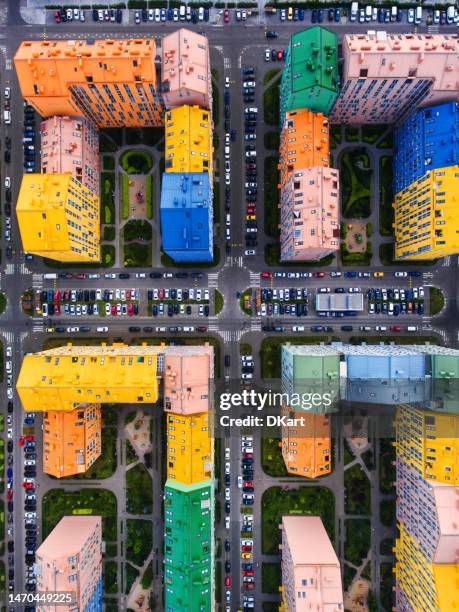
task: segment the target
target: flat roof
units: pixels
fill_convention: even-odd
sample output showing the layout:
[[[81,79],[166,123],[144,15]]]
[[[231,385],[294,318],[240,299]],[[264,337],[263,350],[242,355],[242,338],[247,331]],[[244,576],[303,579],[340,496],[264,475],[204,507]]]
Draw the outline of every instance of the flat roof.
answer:
[[[316,293],[316,311],[363,311],[363,293],[359,293],[330,294],[322,293]]]

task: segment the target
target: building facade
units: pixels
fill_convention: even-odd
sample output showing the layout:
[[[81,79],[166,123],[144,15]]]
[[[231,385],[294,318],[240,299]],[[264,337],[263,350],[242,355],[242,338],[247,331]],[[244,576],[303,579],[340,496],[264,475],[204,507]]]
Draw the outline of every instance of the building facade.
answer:
[[[91,190],[69,173],[66,174],[27,174],[23,176],[16,207],[19,227],[24,251],[63,262],[100,262],[100,216],[99,197]]]
[[[280,188],[283,188],[291,174],[304,168],[315,167],[329,167],[330,163],[329,134],[329,119],[320,113],[314,113],[306,109],[288,111],[285,116],[285,120],[281,131],[278,168],[280,172]]]
[[[317,610],[338,611],[344,609],[340,564],[320,517],[314,516],[282,516],[282,523],[281,567],[282,575],[282,604],[281,611],[286,612],[306,612],[313,609]]]
[[[283,126],[286,112],[298,109],[305,109],[324,114],[329,114],[335,102],[338,92],[337,47],[337,34],[317,26],[293,34],[289,43],[280,88],[280,126]]]
[[[60,116],[55,116],[41,122],[40,126],[41,148],[41,173],[52,174],[70,173],[86,187],[99,194],[99,138],[96,129],[86,120],[78,117]]]
[[[339,250],[340,240],[339,207],[339,171],[331,168],[315,166],[293,172],[281,190],[280,214],[281,252],[281,261],[304,260],[318,260]]]
[[[187,29],[181,28],[163,37],[162,42],[162,66],[161,83],[162,95],[166,109],[184,105],[196,105],[211,112],[212,107],[210,57],[207,37]]]
[[[456,100],[419,109],[413,113],[409,117],[394,133],[394,194],[398,193],[419,179],[426,173],[436,169],[459,165],[459,104]]]
[[[212,127],[210,111],[194,106],[183,105],[179,107],[168,110],[165,116],[165,173],[208,173],[210,182],[212,185],[212,161],[213,157],[212,134]]]
[[[177,262],[211,262],[213,258],[213,205],[210,179],[207,172],[179,173],[167,173],[163,173],[160,207],[162,245],[164,252]]]
[[[35,569],[38,592],[72,592],[76,595],[75,603],[71,605],[47,606],[38,606],[37,611],[42,612],[72,612],[79,610],[86,612],[102,612],[103,583],[102,572],[102,518],[98,516],[64,516],[48,536],[37,549]]]
[[[90,468],[99,457],[101,453],[102,423],[100,404],[90,404],[81,407],[71,412],[45,412],[43,419],[43,471],[48,474],[57,478],[61,478],[84,473]]]
[[[358,125],[372,123],[383,123],[396,124],[400,122],[419,105],[433,104],[457,98],[459,61],[457,36],[444,34],[389,34],[383,31],[377,31],[371,34],[348,34],[343,37],[342,50],[344,61],[340,91],[331,115],[332,123]]]
[[[55,40],[25,41],[21,43],[14,57],[14,61],[22,96],[42,117],[82,115],[96,128],[162,126],[164,105],[161,95],[155,60],[157,50],[153,37],[144,39],[80,40]]]
[[[177,480],[183,484],[189,485],[211,479],[212,475],[212,467],[211,463],[212,455],[208,412],[190,415],[174,414],[166,414],[167,460],[167,479],[172,482]]]
[[[459,165],[428,171],[400,192],[396,194],[393,206],[394,210],[395,258],[401,260],[420,260],[446,256],[459,252],[459,225],[457,215],[459,203]]]

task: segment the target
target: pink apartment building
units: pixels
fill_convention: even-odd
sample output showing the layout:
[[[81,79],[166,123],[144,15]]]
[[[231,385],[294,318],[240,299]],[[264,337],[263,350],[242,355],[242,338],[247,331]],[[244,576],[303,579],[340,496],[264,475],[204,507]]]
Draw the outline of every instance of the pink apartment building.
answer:
[[[64,173],[69,172],[86,186],[94,191],[99,195],[99,139],[97,131],[84,119],[79,117],[59,116],[54,116],[43,121],[40,126],[41,144],[41,173]]]
[[[208,41],[206,37],[186,29],[182,28],[162,38],[162,96],[167,109],[183,105],[197,105],[202,108],[211,110],[211,78],[209,48]]]
[[[282,516],[282,559],[281,563],[282,575],[283,611],[288,612],[305,612],[313,610],[324,612],[344,611],[340,566],[339,561],[320,518],[315,516]]]
[[[164,411],[177,414],[188,415],[207,412],[209,408],[210,389],[209,388],[210,380],[213,376],[213,350],[212,346],[184,347],[167,347],[167,351],[164,356],[163,382],[164,386]]]
[[[458,98],[459,82],[459,41],[457,35],[429,34],[388,34],[382,30],[372,34],[345,35],[342,46],[344,61],[341,89],[332,111],[331,123],[359,124],[372,123],[397,123],[408,113],[418,106],[437,103]]]
[[[281,224],[280,228],[281,238],[281,261],[300,260],[318,260],[339,249],[340,232],[339,215],[339,173],[337,169],[315,166],[298,170],[291,174],[286,183],[281,190]]]
[[[76,593],[75,605],[63,606],[38,606],[37,610],[41,612],[72,612],[76,610],[90,610],[95,612],[102,609],[102,519],[98,516],[64,516],[37,550],[36,559],[37,591],[42,592],[55,591]]]

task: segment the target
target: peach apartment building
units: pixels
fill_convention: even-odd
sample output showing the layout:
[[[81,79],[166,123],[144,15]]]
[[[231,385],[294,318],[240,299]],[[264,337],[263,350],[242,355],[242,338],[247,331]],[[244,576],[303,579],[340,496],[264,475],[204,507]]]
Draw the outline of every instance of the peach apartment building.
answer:
[[[195,105],[211,111],[211,77],[209,47],[207,37],[184,28],[180,28],[174,32],[165,36],[162,41],[162,94],[166,109],[184,105]]]
[[[99,141],[98,134],[94,127],[84,119],[79,117],[59,116],[54,116],[40,123],[41,149],[41,173],[65,173],[69,172],[87,187],[99,194]]]
[[[279,153],[280,187],[284,186],[292,172],[304,168],[316,166],[330,167],[329,138],[329,119],[321,113],[314,113],[307,109],[300,109],[287,112],[281,133]]]
[[[72,612],[76,610],[102,610],[102,520],[100,516],[64,516],[36,551],[36,560],[37,592],[59,591],[64,592],[74,592],[76,597],[74,605],[44,606],[37,606],[38,612]]]
[[[282,573],[282,610],[286,612],[306,612],[312,610],[319,610],[323,612],[335,612],[344,610],[340,566],[339,561],[320,518],[316,516],[282,516],[282,543],[281,547],[282,557],[281,565]]]
[[[281,261],[296,260],[318,260],[339,249],[340,232],[339,215],[339,173],[337,169],[315,166],[313,167],[300,169],[292,173],[281,191],[281,223],[280,227],[281,239]]]
[[[210,380],[213,376],[213,349],[210,345],[197,347],[176,347],[183,351],[169,352],[170,347],[164,357],[163,385],[164,405],[164,411],[178,415],[187,415],[196,414],[208,411],[210,395]]]
[[[159,126],[163,125],[163,105],[155,61],[156,49],[154,38],[120,40],[49,40],[23,41],[17,50],[14,61],[22,96],[42,117],[82,115],[96,128]]]
[[[388,123],[397,123],[414,108],[421,105],[432,104],[458,98],[459,82],[459,41],[456,34],[389,34],[384,31],[378,31],[373,34],[352,34],[344,36],[342,45],[344,61],[342,76],[342,85],[331,115],[331,122],[342,124]]]

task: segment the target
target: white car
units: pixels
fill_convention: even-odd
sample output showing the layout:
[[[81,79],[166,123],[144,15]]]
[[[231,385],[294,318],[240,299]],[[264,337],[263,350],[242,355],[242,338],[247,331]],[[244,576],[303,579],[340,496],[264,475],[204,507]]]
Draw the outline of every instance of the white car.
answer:
[[[376,326],[375,329],[377,331],[383,332],[387,331],[387,327],[385,326]]]
[[[268,62],[271,60],[271,53],[269,49],[266,49],[265,52],[265,61]]]
[[[206,301],[209,301],[210,297],[209,291],[208,289],[204,289],[204,295],[203,299]]]
[[[404,278],[408,276],[408,273],[405,271],[398,271],[394,273],[394,276],[398,278]]]
[[[244,255],[247,256],[254,256],[256,253],[256,251],[252,249],[248,249],[244,251]]]
[[[330,293],[331,291],[332,290],[328,287],[320,287],[318,290],[319,293]]]
[[[228,462],[225,462],[225,474],[230,474],[231,466],[230,467],[230,462],[226,461]]]
[[[231,451],[230,447],[226,447],[228,448],[225,448],[225,459],[228,460],[230,459],[230,455]]]
[[[114,273],[105,273],[104,276],[104,278],[109,279],[114,279],[116,278],[116,274]]]
[[[8,86],[9,87],[5,87],[4,94],[5,99],[10,99],[11,93],[11,88]]]
[[[250,373],[242,373],[242,376],[241,374],[242,379],[247,380],[254,378],[252,377],[254,376]]]
[[[199,308],[198,312],[199,316],[204,316],[204,309],[203,305],[200,305]]]
[[[418,292],[419,297],[420,299],[424,298],[424,289],[423,287],[419,287]]]
[[[4,182],[5,188],[10,188],[11,184],[11,178],[8,176],[6,176]]]
[[[102,326],[100,326],[96,328],[96,331],[100,333],[108,332],[108,327]]]
[[[25,460],[24,463],[25,466],[34,466],[36,465],[36,461],[32,459],[28,459],[30,460]]]
[[[35,512],[25,512],[24,515],[25,518],[28,519],[36,519],[37,517],[37,513]]]
[[[202,298],[202,293],[201,289],[196,289],[196,298],[194,298],[198,301],[200,301]]]
[[[225,499],[226,501],[230,501],[231,497],[231,492],[229,487],[225,488]]]
[[[250,81],[250,80],[248,81],[244,81],[243,83],[243,87],[254,87],[256,86],[256,82],[254,81]]]
[[[79,327],[67,327],[66,330],[69,333],[77,332],[79,331]]]
[[[227,88],[227,90],[230,86],[230,80],[228,76],[226,77],[225,78],[225,88]]]
[[[7,398],[9,399],[13,399],[13,390],[10,386],[7,390]]]
[[[415,17],[415,12],[414,8],[409,8],[408,11],[408,23],[414,23]]]
[[[230,528],[230,522],[231,520],[230,515],[226,515],[225,518],[225,527],[228,531]]]
[[[9,344],[6,349],[6,357],[11,358],[12,356],[12,348]]]
[[[303,325],[294,325],[296,326],[292,326],[292,331],[297,332],[303,332],[305,328],[304,327]]]
[[[8,373],[12,373],[12,362],[11,360],[7,360],[5,366],[6,372]]]
[[[106,302],[105,305],[105,313],[106,315],[110,315],[111,311],[111,306],[109,302]]]
[[[238,476],[237,480],[237,484],[238,488],[242,488],[243,484],[243,480],[242,476]]]
[[[358,293],[360,292],[360,288],[356,287],[350,287],[348,290],[349,293]]]
[[[11,427],[7,429],[7,438],[8,440],[12,440],[13,438],[13,431]]]
[[[146,278],[146,273],[136,273],[135,277],[138,278]]]

